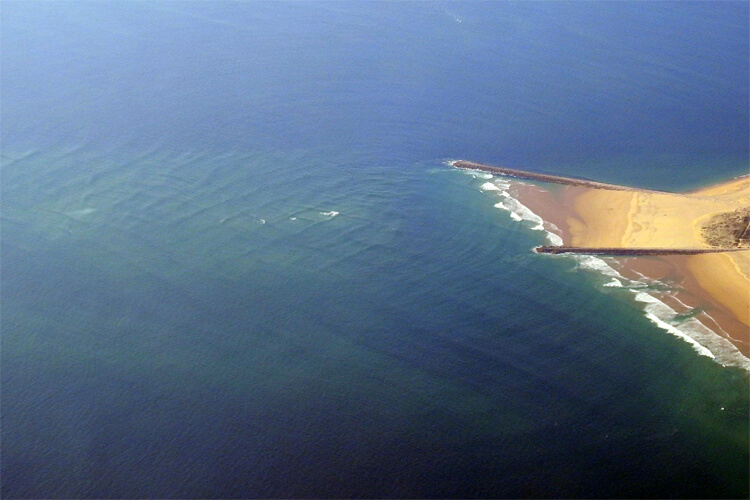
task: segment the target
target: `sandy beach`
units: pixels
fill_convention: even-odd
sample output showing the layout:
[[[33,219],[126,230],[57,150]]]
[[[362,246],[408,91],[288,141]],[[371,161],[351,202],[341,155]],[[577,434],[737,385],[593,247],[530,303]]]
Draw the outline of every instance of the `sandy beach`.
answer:
[[[731,213],[742,207],[750,206],[750,176],[744,176],[717,185],[682,194],[633,190],[613,190],[580,186],[553,186],[517,185],[515,194],[521,202],[543,218],[551,230],[560,236],[565,246],[586,247],[690,249],[711,248],[705,237],[705,225],[718,214]],[[695,255],[677,255],[622,257],[616,259],[621,265],[620,274],[631,280],[646,278],[669,283],[674,291],[662,300],[681,314],[700,311],[695,317],[714,332],[729,341],[746,358],[750,357],[750,249],[746,251],[727,252]]]
[[[564,247],[685,250],[716,249],[716,253],[692,255],[649,255],[606,257],[623,277],[634,282],[646,280],[668,284],[669,293],[659,293],[659,300],[674,310],[677,316],[695,318],[718,337],[712,340],[701,334],[690,335],[703,347],[709,347],[719,363],[750,368],[750,250],[740,250],[748,245],[748,221],[750,202],[750,176],[743,176],[718,184],[685,193],[672,193],[610,185],[561,177],[557,181],[552,175],[537,179],[535,173],[516,175],[516,171],[508,169],[510,178],[522,178],[521,182],[512,179],[511,195],[543,219],[547,230],[560,236]],[[488,169],[484,171],[502,175],[506,172]],[[461,168],[470,168],[473,164],[466,162]],[[734,251],[721,251],[731,247]]]

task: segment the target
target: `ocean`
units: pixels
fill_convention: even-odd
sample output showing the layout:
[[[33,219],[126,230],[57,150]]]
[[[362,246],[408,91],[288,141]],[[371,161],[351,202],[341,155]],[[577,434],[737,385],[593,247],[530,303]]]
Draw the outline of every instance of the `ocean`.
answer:
[[[623,291],[604,286],[610,279],[569,259],[532,254],[546,236],[494,206],[498,197],[481,189],[486,180],[448,167],[447,160],[461,159],[655,189],[685,191],[747,173],[749,124],[748,2],[70,2],[5,0],[0,7],[1,386],[0,483],[2,498],[601,497],[748,498],[750,389],[747,371],[722,366],[651,322]]]

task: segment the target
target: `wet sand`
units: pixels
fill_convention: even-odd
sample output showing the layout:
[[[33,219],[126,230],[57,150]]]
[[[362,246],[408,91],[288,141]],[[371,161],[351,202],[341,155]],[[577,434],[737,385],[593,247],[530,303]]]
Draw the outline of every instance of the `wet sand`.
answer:
[[[666,249],[711,249],[702,236],[701,223],[717,213],[732,211],[743,204],[750,205],[750,178],[745,177],[685,195],[620,191],[561,186],[545,189],[530,185],[517,185],[515,194],[521,202],[554,226],[564,245],[579,247],[615,247],[631,249],[661,248]],[[688,313],[695,308],[701,311],[695,317],[714,332],[727,339],[746,357],[750,357],[750,250],[692,255],[652,255],[615,257],[622,267],[619,271],[624,277],[634,280],[645,278],[669,283],[674,292],[664,300],[679,313]]]
[[[619,273],[629,280],[647,279],[667,283],[670,291],[659,298],[679,314],[691,315],[717,334],[730,342],[744,357],[743,364],[749,367],[750,349],[750,250],[732,248],[732,252],[724,252],[707,242],[705,226],[719,214],[734,212],[743,207],[750,207],[750,176],[742,176],[726,182],[682,194],[638,189],[593,182],[554,176],[518,175],[512,170],[510,176],[530,180],[536,184],[519,181],[512,184],[512,195],[543,219],[547,229],[561,237],[564,246],[623,249],[627,252],[651,249],[674,250],[677,254],[625,255],[608,258],[615,262]],[[497,170],[481,169],[495,174],[506,175]],[[469,168],[470,163],[464,162],[457,168]],[[703,249],[712,253],[689,254]]]

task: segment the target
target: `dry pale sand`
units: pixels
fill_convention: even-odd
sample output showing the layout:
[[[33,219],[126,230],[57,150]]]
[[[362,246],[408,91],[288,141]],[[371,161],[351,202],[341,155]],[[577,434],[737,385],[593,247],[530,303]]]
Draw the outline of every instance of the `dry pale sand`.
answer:
[[[750,176],[744,176],[724,183],[681,194],[633,190],[592,189],[579,186],[562,186],[549,190],[527,185],[519,187],[517,195],[522,203],[556,226],[565,246],[685,249],[711,248],[701,232],[705,223],[715,215],[750,206]],[[685,256],[641,257],[622,259],[627,271],[650,274],[649,269],[669,269],[670,279],[680,284],[684,291],[681,300],[701,305],[710,313],[699,319],[710,328],[731,341],[746,358],[750,353],[750,250],[730,253],[717,253]]]
[[[676,194],[630,191],[588,190],[574,199],[574,213],[568,217],[571,244],[575,246],[592,247],[710,248],[701,232],[704,225],[711,217],[719,213],[731,212],[741,207],[750,206],[750,177],[747,176],[714,186],[684,194]],[[694,255],[688,259],[688,268],[700,286],[719,303],[728,309],[750,330],[750,251],[742,252]]]

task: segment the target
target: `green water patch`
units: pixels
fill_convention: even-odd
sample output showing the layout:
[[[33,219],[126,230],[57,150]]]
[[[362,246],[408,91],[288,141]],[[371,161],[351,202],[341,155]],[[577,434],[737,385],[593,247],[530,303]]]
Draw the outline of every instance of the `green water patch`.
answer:
[[[16,159],[3,186],[3,318],[4,472],[26,477],[26,484],[58,485],[60,496],[96,496],[104,490],[137,497],[146,491],[181,496],[197,491],[228,491],[212,477],[245,477],[244,490],[272,495],[289,489],[306,493],[344,492],[352,477],[369,484],[372,468],[409,483],[404,473],[420,463],[437,497],[457,472],[476,479],[466,492],[511,491],[531,475],[547,486],[564,480],[568,492],[606,493],[590,485],[616,483],[624,495],[642,492],[617,474],[637,474],[651,467],[680,480],[695,466],[711,472],[707,485],[734,492],[743,485],[734,467],[728,480],[716,476],[726,462],[742,463],[747,433],[743,426],[744,382],[653,326],[628,304],[593,286],[590,274],[573,271],[571,260],[546,258],[528,251],[544,235],[512,221],[476,191],[475,180],[431,161],[409,164],[309,151],[292,154],[171,155],[150,153],[118,160],[67,153],[62,171],[52,154]],[[366,491],[416,492],[378,483]],[[694,461],[694,453],[712,439],[712,452]],[[140,481],[131,481],[116,464],[128,464]],[[66,172],[62,190],[51,179]],[[637,458],[643,445],[651,451],[647,459]],[[79,177],[74,166],[86,162]]]

